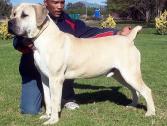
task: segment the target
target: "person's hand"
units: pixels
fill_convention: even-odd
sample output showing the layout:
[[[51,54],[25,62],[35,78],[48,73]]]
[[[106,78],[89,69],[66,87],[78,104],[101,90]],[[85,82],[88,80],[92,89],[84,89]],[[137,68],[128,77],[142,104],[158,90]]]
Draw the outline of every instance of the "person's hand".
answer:
[[[21,41],[24,43],[24,44],[25,45],[19,48],[16,49],[24,54],[31,53],[33,52],[33,46],[34,48],[33,44],[30,39],[26,39],[26,38]]]
[[[17,50],[24,54],[32,53],[33,50],[31,48],[24,46],[26,47],[17,48]]]
[[[122,28],[123,29],[116,34],[122,35],[126,35],[125,36],[129,34],[130,33],[132,28],[130,27],[132,26],[126,26]]]

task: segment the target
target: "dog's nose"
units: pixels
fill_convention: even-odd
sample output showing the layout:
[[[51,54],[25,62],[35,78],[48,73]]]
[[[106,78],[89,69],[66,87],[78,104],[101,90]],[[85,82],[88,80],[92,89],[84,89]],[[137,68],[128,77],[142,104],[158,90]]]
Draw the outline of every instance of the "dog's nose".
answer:
[[[13,20],[9,20],[8,23],[8,27],[11,27],[13,23]]]
[[[9,20],[8,23],[8,32],[12,34],[13,34],[13,28],[14,20]]]

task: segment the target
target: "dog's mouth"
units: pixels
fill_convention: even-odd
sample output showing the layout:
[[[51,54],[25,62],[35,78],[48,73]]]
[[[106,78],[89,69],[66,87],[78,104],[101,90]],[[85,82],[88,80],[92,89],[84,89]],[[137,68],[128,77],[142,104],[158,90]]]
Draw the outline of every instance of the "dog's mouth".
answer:
[[[8,32],[14,35],[21,36],[26,33],[22,32],[21,28],[17,26],[16,21],[16,19],[11,19],[13,20],[9,20],[8,23]]]
[[[14,35],[19,35],[17,34],[19,30],[20,32],[20,28],[18,27],[14,27],[16,28],[8,26],[8,32]]]
[[[22,32],[21,28],[17,26],[13,25],[9,25],[8,23],[8,32],[11,34],[18,36],[25,36],[26,34],[26,32]]]

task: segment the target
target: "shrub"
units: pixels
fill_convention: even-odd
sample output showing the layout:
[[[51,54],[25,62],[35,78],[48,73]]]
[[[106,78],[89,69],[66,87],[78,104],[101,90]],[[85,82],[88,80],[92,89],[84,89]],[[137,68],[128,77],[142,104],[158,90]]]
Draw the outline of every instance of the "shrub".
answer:
[[[158,33],[163,35],[166,34],[167,34],[167,11],[165,10],[160,16],[155,18],[155,25]]]
[[[113,17],[109,15],[109,17],[102,21],[100,25],[102,28],[115,28],[116,24],[116,23],[113,18]]]
[[[4,40],[12,38],[12,35],[8,33],[8,27],[7,22],[3,22],[1,23],[0,24],[0,38]]]

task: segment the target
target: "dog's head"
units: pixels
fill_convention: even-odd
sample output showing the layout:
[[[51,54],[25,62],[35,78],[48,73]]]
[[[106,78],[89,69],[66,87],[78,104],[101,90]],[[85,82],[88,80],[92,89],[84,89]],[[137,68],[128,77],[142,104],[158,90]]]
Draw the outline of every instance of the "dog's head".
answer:
[[[32,38],[36,37],[36,36],[39,32],[41,27],[46,19],[48,12],[46,8],[42,5],[38,4],[33,4],[23,3],[17,6],[12,9],[11,18],[8,23],[8,31],[13,34],[18,36],[22,36],[28,38]]]

